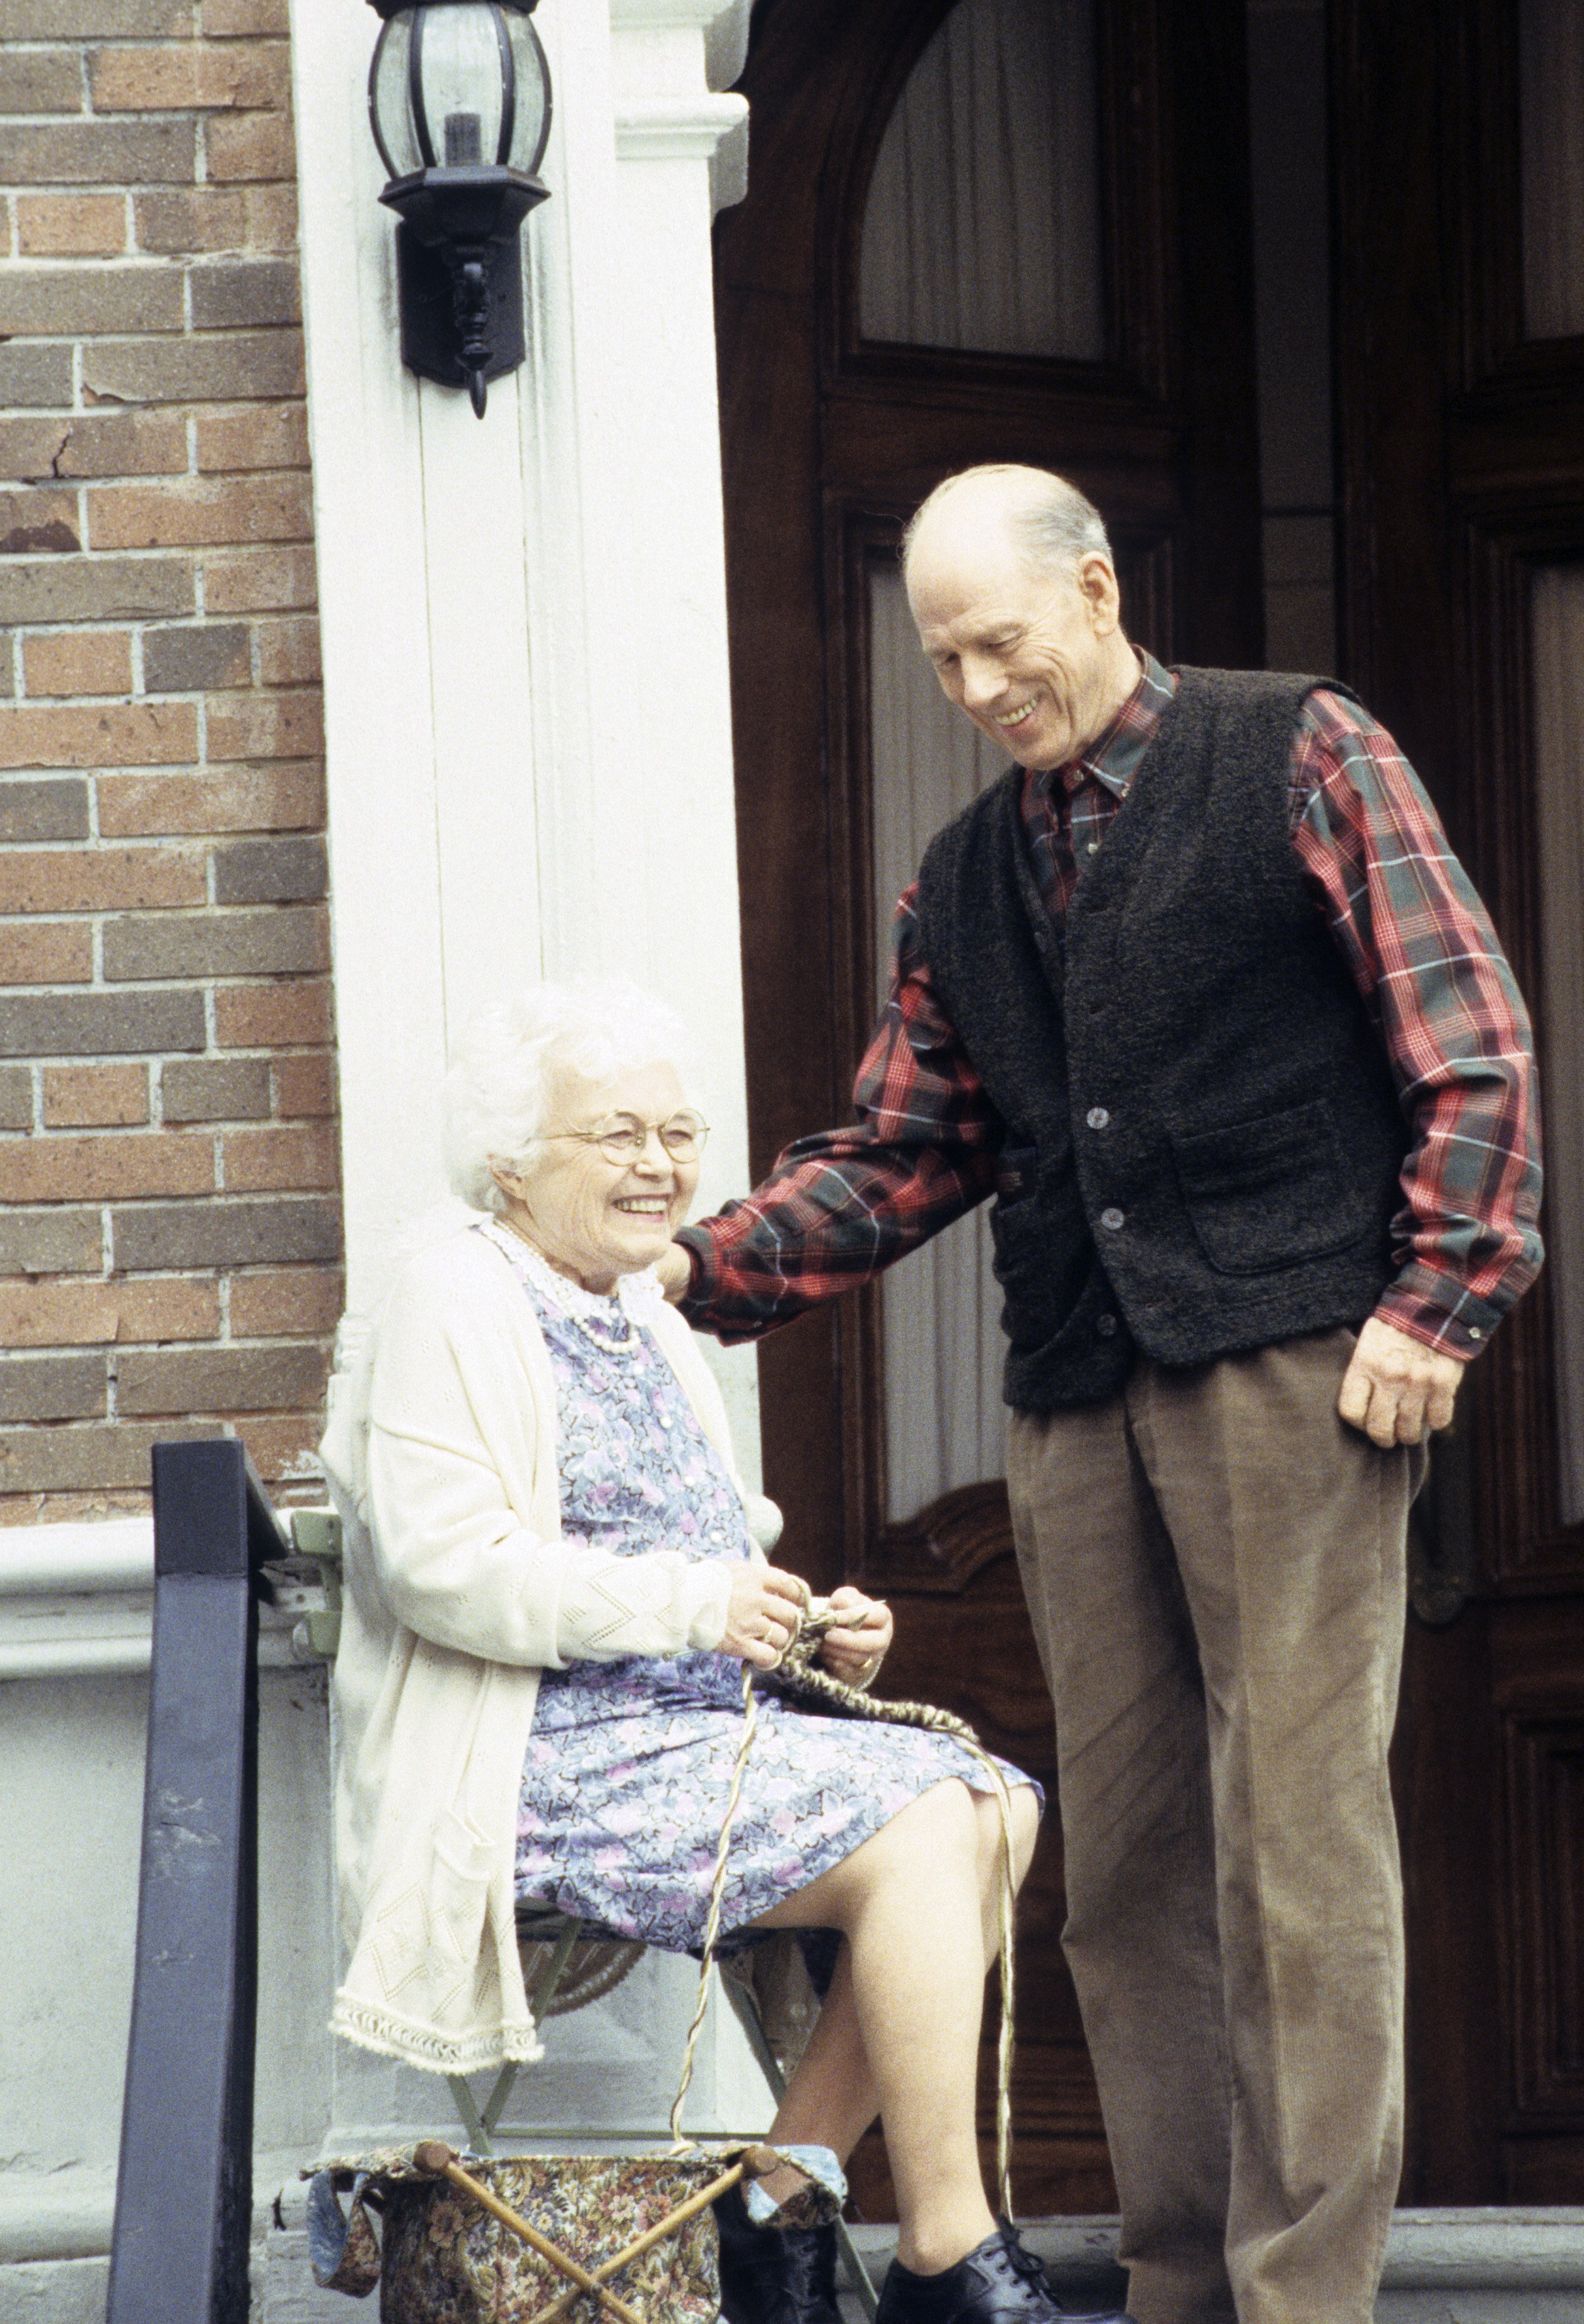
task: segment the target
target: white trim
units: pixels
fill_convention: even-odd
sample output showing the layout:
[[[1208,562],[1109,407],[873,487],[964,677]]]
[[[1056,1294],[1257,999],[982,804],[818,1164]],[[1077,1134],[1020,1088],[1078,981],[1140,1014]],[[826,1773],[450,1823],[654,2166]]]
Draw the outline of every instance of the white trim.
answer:
[[[57,1591],[98,1592],[152,1587],[154,1553],[152,1517],[145,1516],[92,1523],[47,1524],[0,1531],[0,1598]]]

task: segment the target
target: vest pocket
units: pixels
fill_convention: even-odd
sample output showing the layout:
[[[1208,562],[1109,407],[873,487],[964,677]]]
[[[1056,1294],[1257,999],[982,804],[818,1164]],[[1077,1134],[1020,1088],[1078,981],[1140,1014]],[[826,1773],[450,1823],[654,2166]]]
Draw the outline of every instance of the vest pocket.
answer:
[[[1330,1102],[1318,1099],[1245,1122],[1189,1134],[1172,1133],[1171,1145],[1180,1191],[1193,1228],[1207,1259],[1220,1272],[1251,1276],[1344,1250],[1377,1225],[1369,1202],[1351,1185]]]

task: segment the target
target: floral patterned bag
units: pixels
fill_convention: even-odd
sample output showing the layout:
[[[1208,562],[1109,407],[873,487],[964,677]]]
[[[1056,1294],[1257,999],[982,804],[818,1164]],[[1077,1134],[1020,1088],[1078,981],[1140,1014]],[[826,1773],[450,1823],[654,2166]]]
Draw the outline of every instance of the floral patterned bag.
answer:
[[[560,2268],[433,2167],[435,2151],[419,2147],[327,2163],[314,2176],[309,2195],[309,2242],[317,2281],[360,2297],[381,2286],[381,2316],[408,2324],[548,2324],[567,2316],[573,2324],[592,2324],[597,2310],[609,2324],[606,2302],[570,2283]],[[679,2209],[706,2192],[741,2155],[732,2153],[626,2157],[512,2157],[468,2162],[467,2179],[517,2213],[589,2275],[649,2235]],[[621,2304],[649,2324],[715,2324],[719,2305],[716,2226],[707,2202],[612,2274],[612,2289]],[[797,2200],[797,2225],[834,2217],[836,2199],[813,2186]]]

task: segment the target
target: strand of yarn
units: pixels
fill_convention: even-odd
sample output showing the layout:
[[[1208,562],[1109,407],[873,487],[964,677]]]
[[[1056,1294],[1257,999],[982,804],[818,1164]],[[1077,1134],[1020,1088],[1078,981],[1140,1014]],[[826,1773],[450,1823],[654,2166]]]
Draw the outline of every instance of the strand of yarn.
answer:
[[[753,1685],[753,1665],[743,1663],[743,1726],[732,1772],[719,1840],[703,1942],[700,1976],[695,2008],[686,2040],[678,2086],[668,2123],[677,2153],[696,2143],[685,2138],[681,2126],[682,2109],[693,2076],[695,2052],[706,2014],[710,1975],[718,1936],[732,1833],[739,1807],[743,1780],[757,1727],[758,1711]]]
[[[848,1716],[913,1727],[952,1736],[981,1767],[997,1804],[1001,1829],[998,1887],[1000,2003],[997,2086],[997,2177],[1003,2216],[1013,2218],[1010,2176],[1012,2073],[1015,2023],[1013,1849],[1010,1795],[1001,1770],[966,1721],[931,1704],[878,1700],[834,1678],[812,1660],[825,1632],[840,1625],[841,1615],[833,1609],[806,1608],[795,1634],[772,1673],[757,1674],[765,1683],[791,1696],[818,1701]],[[710,1974],[718,1937],[731,1840],[757,1725],[754,1665],[743,1664],[743,1727],[731,1779],[714,1871],[702,1950],[700,1978],[669,2126],[677,2153],[694,2144],[682,2133],[681,2119],[707,2007]]]
[[[842,1624],[841,1611],[820,1602],[806,1609],[795,1635],[773,1671],[760,1674],[761,1683],[793,1698],[825,1704],[842,1715],[916,1728],[952,1736],[981,1766],[998,1805],[1001,1831],[998,1889],[1000,2002],[997,2087],[997,2177],[1002,2211],[1010,2219],[1011,2084],[1014,2048],[1014,1904],[1010,1795],[1002,1772],[967,1721],[932,1704],[878,1699],[834,1677],[814,1659],[825,1633]]]

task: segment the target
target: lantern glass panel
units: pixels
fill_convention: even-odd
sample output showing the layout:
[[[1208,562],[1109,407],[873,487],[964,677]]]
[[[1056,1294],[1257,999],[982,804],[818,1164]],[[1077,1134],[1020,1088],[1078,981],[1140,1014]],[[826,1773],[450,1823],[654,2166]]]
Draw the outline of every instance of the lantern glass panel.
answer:
[[[549,91],[546,61],[527,14],[493,0],[429,0],[429,5],[401,8],[387,21],[375,53],[371,95],[376,140],[391,178],[404,177],[428,167],[502,162],[528,173],[537,168],[548,133]],[[416,118],[411,98],[412,58],[415,42],[423,120]],[[502,136],[509,69],[513,94],[505,152]]]
[[[408,81],[413,10],[408,7],[388,20],[382,27],[374,54],[371,85],[371,115],[375,139],[386,169],[392,180],[407,175],[423,167],[411,122],[408,93]]]
[[[551,100],[548,63],[529,16],[509,8],[502,11],[515,67],[515,115],[509,152],[503,157],[512,168],[528,174],[538,173],[550,129]]]
[[[484,0],[449,0],[449,5],[426,7],[414,35],[419,39],[419,82],[434,163],[447,166],[493,164],[499,159],[504,77],[500,34],[501,11]]]

